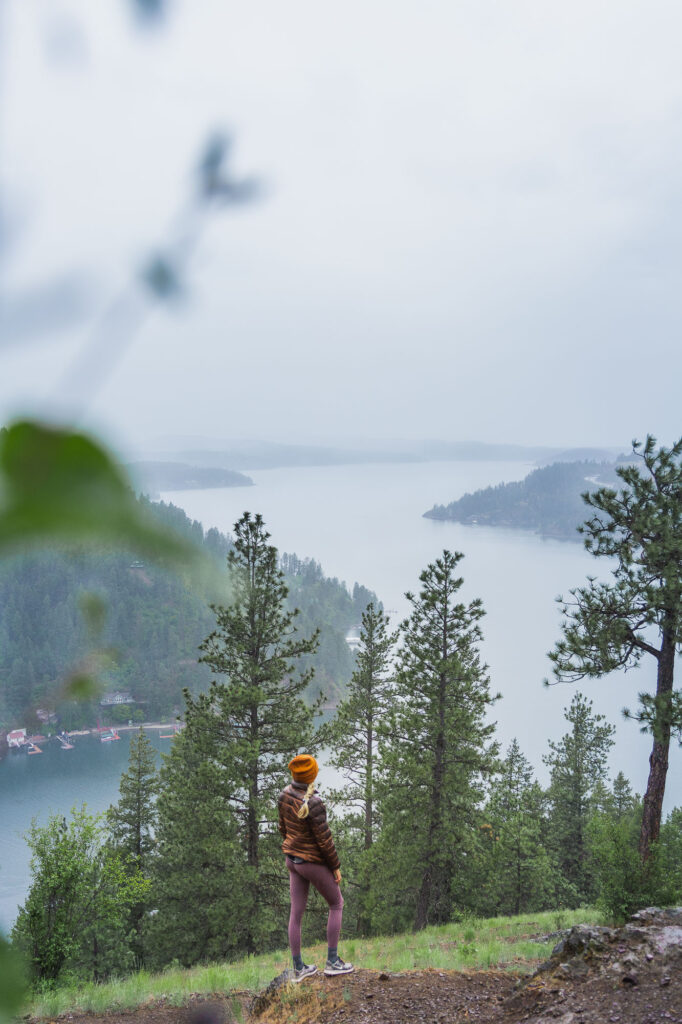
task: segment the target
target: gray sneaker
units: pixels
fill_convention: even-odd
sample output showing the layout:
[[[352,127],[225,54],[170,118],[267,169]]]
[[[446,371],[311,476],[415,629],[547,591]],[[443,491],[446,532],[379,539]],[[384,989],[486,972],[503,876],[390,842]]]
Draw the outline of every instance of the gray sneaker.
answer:
[[[354,966],[350,963],[345,962],[338,956],[333,962],[328,960],[327,960],[324,972],[325,976],[332,976],[350,973],[354,971]]]
[[[304,965],[300,970],[293,969],[293,983],[299,983],[305,978],[316,974],[318,969],[316,965]]]

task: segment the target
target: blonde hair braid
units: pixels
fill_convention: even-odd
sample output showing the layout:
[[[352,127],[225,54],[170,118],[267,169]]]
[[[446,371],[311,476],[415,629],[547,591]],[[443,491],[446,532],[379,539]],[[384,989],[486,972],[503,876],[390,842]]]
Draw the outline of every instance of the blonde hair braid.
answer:
[[[315,782],[313,781],[308,786],[302,803],[300,807],[296,812],[299,819],[303,819],[307,817],[309,813],[309,807],[308,805],[309,799],[313,794],[315,790]]]

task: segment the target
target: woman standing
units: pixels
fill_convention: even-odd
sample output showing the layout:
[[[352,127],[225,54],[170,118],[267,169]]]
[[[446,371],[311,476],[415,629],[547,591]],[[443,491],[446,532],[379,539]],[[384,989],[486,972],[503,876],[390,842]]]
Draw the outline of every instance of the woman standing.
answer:
[[[278,800],[279,828],[284,840],[282,846],[290,879],[291,908],[288,933],[294,968],[294,981],[298,982],[318,971],[316,965],[306,965],[301,956],[301,922],[307,904],[310,882],[319,891],[329,906],[327,930],[328,953],[324,974],[328,976],[350,973],[354,969],[352,964],[344,962],[338,955],[338,942],[341,928],[344,903],[340,888],[341,876],[339,859],[327,820],[326,809],[314,785],[318,772],[318,763],[311,755],[298,755],[288,764],[293,780],[280,794]]]

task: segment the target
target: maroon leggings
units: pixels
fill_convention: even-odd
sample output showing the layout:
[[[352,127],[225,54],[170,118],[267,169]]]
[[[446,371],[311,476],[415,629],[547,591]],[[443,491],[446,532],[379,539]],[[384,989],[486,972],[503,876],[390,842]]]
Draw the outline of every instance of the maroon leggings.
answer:
[[[325,865],[306,862],[296,864],[287,855],[286,861],[290,879],[291,909],[288,930],[289,941],[292,957],[299,956],[301,951],[301,922],[307,904],[310,882],[329,904],[329,911],[327,927],[327,942],[329,947],[337,947],[341,929],[344,902],[339,884],[335,881],[332,871]]]

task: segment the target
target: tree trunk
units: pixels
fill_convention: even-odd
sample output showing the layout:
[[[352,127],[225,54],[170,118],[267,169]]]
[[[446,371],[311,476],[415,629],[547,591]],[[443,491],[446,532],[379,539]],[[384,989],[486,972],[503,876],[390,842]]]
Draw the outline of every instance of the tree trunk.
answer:
[[[429,922],[429,912],[434,887],[438,898],[443,887],[442,870],[434,863],[437,853],[436,847],[440,823],[444,767],[445,725],[445,701],[446,679],[445,674],[441,674],[439,693],[439,730],[436,739],[433,778],[433,786],[431,790],[431,813],[428,834],[425,869],[417,902],[414,930],[422,930]]]
[[[365,798],[365,813],[364,846],[366,850],[372,846],[373,838],[373,735],[372,720],[370,716],[370,723],[366,735],[366,775]]]
[[[428,924],[428,911],[431,895],[431,870],[428,866],[423,875],[417,902],[414,930],[417,931],[423,929]]]
[[[93,935],[93,979],[96,983],[100,981],[99,962],[99,953],[97,933],[95,931]]]
[[[370,712],[366,735],[366,761],[365,792],[364,849],[369,850],[373,843],[373,716]],[[357,926],[359,934],[364,936],[370,933],[371,923],[370,915],[366,912],[367,898],[371,889],[367,878],[367,865],[364,863],[361,874],[361,881],[359,887],[359,908]]]
[[[245,928],[244,947],[246,954],[256,954],[257,948],[254,925],[257,918],[258,885],[259,849],[258,801],[259,793],[259,763],[256,759],[248,771],[247,842],[247,865],[255,869],[254,888],[252,895],[252,903],[253,913]],[[250,716],[250,733],[252,742],[256,741],[258,733],[257,706],[252,706]]]
[[[247,816],[247,862],[249,866],[257,868],[259,863],[259,836],[258,813],[259,779],[259,764],[257,759],[251,766],[249,772],[249,792]],[[254,704],[250,711],[250,738],[253,745],[258,741],[258,709]]]
[[[643,805],[643,812],[639,844],[639,852],[643,863],[649,859],[651,852],[651,845],[659,838],[666,779],[671,731],[671,701],[673,689],[675,646],[674,634],[671,630],[663,629],[663,640],[658,661],[656,699],[657,703],[652,751],[649,759],[650,769]]]

